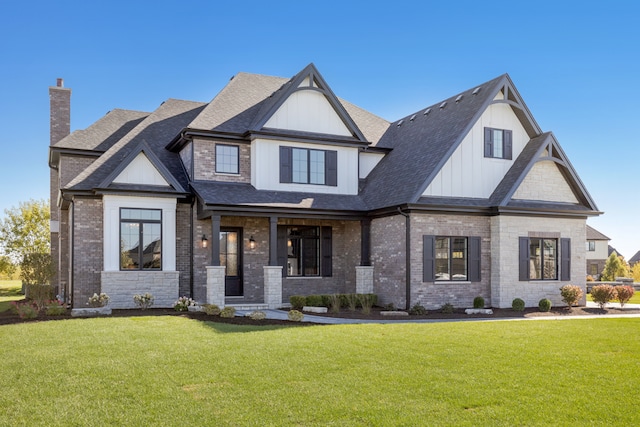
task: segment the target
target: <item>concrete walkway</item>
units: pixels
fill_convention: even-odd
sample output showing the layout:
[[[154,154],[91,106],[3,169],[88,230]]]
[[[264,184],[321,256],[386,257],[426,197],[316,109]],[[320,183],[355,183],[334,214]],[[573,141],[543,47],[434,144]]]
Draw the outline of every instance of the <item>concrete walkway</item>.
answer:
[[[533,320],[559,320],[582,319],[605,318],[640,318],[640,314],[627,314],[587,315],[579,315],[573,316],[569,315],[557,316],[540,316],[525,318],[520,317],[508,318],[479,318],[457,319],[411,319],[411,317],[402,319],[358,319],[336,318],[305,313],[302,322],[321,324],[389,324],[414,323],[442,323],[446,322],[483,321],[510,321]],[[271,310],[260,310],[265,312],[267,319],[288,320],[288,312],[284,310]],[[626,304],[623,310],[628,309],[640,309],[640,304]],[[245,316],[253,310],[237,310],[236,316]],[[620,303],[610,303],[605,307],[620,309]],[[587,302],[586,308],[598,308],[599,306],[592,302]]]

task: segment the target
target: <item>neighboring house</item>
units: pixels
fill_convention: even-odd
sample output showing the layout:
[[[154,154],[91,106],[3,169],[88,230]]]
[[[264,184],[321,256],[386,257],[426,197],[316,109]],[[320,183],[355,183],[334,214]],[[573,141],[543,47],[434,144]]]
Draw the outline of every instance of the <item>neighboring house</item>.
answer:
[[[633,267],[636,263],[640,262],[640,251],[638,251],[628,262],[630,267]]]
[[[605,264],[610,253],[608,252],[610,238],[588,225],[586,227],[586,274],[592,276],[595,280],[599,280],[600,275],[604,269]]]
[[[158,306],[169,306],[182,294],[202,302],[278,308],[294,294],[377,293],[380,303],[408,307],[419,304],[434,310],[446,303],[468,308],[479,295],[492,307],[510,307],[514,298],[523,298],[529,307],[546,297],[561,306],[559,287],[569,283],[584,285],[586,218],[601,214],[553,134],[541,130],[506,74],[390,123],[336,96],[312,63],[290,79],[238,73],[209,104],[169,99],[151,113],[115,109],[86,129],[68,134],[69,90],[61,86],[51,88],[52,138],[50,150],[53,248],[61,291],[75,307],[82,307],[94,292],[108,292],[113,307],[133,307],[132,295],[151,291]]]
[[[620,256],[623,258],[625,258],[623,254],[620,253],[617,249],[610,245],[608,245],[608,256],[610,256],[614,251],[616,254],[616,255]]]

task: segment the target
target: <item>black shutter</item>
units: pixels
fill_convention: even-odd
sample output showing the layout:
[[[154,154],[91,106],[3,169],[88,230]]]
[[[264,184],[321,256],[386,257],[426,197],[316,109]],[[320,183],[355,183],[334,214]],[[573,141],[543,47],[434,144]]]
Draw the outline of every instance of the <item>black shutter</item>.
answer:
[[[292,151],[291,147],[286,147],[280,146],[280,183],[292,183]]]
[[[529,267],[529,239],[526,237],[519,237],[519,281],[528,281],[530,276]]]
[[[287,226],[277,226],[277,264],[283,267],[282,272],[283,277],[287,276],[288,247],[287,242]]]
[[[562,281],[566,281],[570,280],[571,260],[571,239],[567,238],[561,238],[560,241],[560,247],[561,267],[560,265],[561,279]]]
[[[337,151],[325,151],[325,184],[329,186],[337,186]]]
[[[470,237],[469,240],[468,268],[468,280],[472,282],[479,282],[481,279],[481,237]]]
[[[493,157],[492,131],[492,129],[490,128],[486,128],[485,126],[484,131],[484,157],[488,157],[489,158]]]
[[[435,281],[435,236],[431,235],[423,235],[423,282],[431,282]]]
[[[324,277],[332,277],[332,228],[329,226],[322,226],[321,229],[321,237],[322,241],[321,246],[321,253],[322,257],[321,268],[321,275]]]
[[[507,159],[511,160],[512,158],[512,131],[510,130],[505,130],[504,133],[504,158]]]

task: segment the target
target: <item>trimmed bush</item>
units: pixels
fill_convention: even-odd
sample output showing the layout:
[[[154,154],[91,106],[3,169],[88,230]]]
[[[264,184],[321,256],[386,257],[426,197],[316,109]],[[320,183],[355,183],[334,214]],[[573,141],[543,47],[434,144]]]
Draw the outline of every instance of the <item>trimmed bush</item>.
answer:
[[[14,309],[17,313],[21,319],[34,319],[38,317],[38,310],[36,306],[30,303],[15,303],[14,301],[13,305]]]
[[[322,304],[321,306],[329,308],[331,304],[331,299],[332,295],[328,295],[325,294],[321,295],[322,300]]]
[[[595,286],[591,289],[592,300],[599,305],[601,310],[604,310],[605,305],[611,301],[617,299],[617,293],[615,287],[610,285],[603,284]]]
[[[303,320],[304,316],[305,315],[301,312],[297,310],[290,310],[288,313],[288,320],[296,322],[299,322]]]
[[[294,295],[289,298],[292,308],[296,310],[302,310],[302,309],[306,303],[306,296]]]
[[[616,286],[616,293],[617,297],[615,299],[619,302],[622,307],[632,298],[635,292],[633,286],[627,285],[622,285],[620,286]]]
[[[582,288],[576,285],[569,284],[564,286],[560,288],[560,292],[562,299],[562,301],[566,303],[570,308],[577,304],[584,295]]]
[[[265,312],[259,310],[255,310],[248,314],[247,317],[251,318],[251,319],[256,321],[263,320],[267,317],[266,316]]]
[[[545,298],[540,300],[538,306],[540,311],[543,312],[548,312],[550,311],[552,306],[552,302],[548,299]]]
[[[385,311],[395,311],[396,309],[394,303],[389,303],[387,304],[386,304],[381,308]]]
[[[441,312],[445,314],[450,314],[454,312],[454,307],[453,305],[449,303],[446,303],[441,306]]]
[[[524,311],[525,307],[525,301],[519,298],[515,298],[512,302],[512,309],[516,311]]]
[[[145,310],[149,308],[153,305],[154,301],[154,296],[150,293],[146,293],[141,295],[139,294],[134,295],[133,298],[134,302],[141,310]]]
[[[305,305],[308,306],[319,307],[323,307],[322,297],[319,295],[310,295],[306,297],[306,301]]]
[[[36,306],[39,311],[45,308],[46,303],[54,299],[55,299],[55,290],[52,285],[42,284],[25,284],[25,295],[27,299],[33,302]]]
[[[485,305],[484,297],[478,296],[474,298],[473,304],[473,308],[476,309],[483,309]]]
[[[202,305],[203,310],[207,315],[216,316],[220,315],[221,311],[221,310],[218,305],[214,304],[206,304]]]
[[[428,313],[427,309],[423,306],[419,304],[415,304],[409,311],[409,314],[412,315],[424,315],[428,314]]]
[[[220,313],[220,317],[225,318],[231,318],[235,317],[236,311],[236,310],[234,307],[228,306],[224,308],[223,308]]]
[[[48,302],[45,306],[45,314],[48,316],[57,316],[66,314],[67,309],[65,305],[61,302],[57,300],[53,300]]]

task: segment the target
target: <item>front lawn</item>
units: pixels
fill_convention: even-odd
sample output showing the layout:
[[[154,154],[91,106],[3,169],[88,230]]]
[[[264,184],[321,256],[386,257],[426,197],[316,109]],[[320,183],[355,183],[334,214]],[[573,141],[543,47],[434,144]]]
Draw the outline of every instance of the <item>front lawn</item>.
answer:
[[[0,313],[5,311],[9,309],[11,301],[20,300],[24,298],[24,296],[21,292],[21,280],[0,280]]]
[[[0,425],[350,425],[639,425],[640,413],[635,410],[640,372],[640,319],[598,319],[584,320],[475,322],[424,324],[313,326],[304,328],[241,326],[211,323],[173,316],[77,319],[0,326]]]

